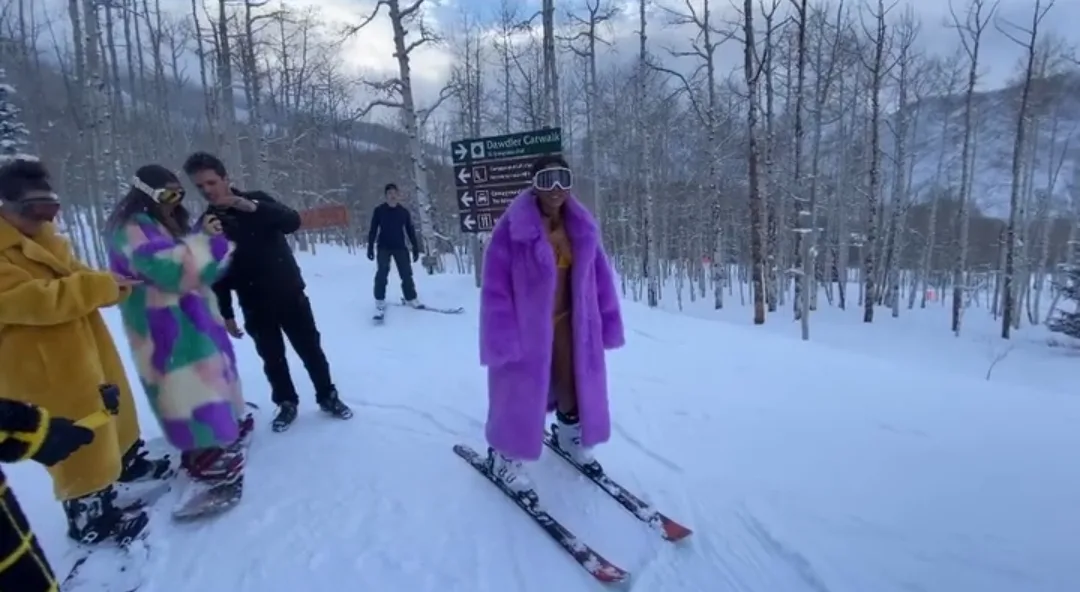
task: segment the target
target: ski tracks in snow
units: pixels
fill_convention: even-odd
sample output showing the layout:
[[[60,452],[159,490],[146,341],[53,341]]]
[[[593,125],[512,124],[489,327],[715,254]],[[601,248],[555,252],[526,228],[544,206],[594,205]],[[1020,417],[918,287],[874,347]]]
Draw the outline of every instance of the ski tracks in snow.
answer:
[[[426,339],[428,331],[474,335],[475,319],[468,313],[458,316],[395,314],[384,327],[357,334],[346,325],[365,326],[367,310],[358,310],[333,325],[324,323],[328,351],[342,395],[357,411],[351,422],[328,421],[306,405],[298,422],[284,434],[258,433],[254,442],[244,503],[212,521],[165,527],[173,549],[200,549],[196,552],[172,553],[155,575],[160,582],[185,581],[184,588],[254,592],[270,589],[384,589],[390,584],[416,591],[523,592],[602,590],[498,492],[460,464],[449,449],[455,442],[482,444],[486,400],[483,377],[473,350]],[[594,485],[551,453],[533,466],[543,504],[579,536],[633,574],[623,590],[715,590],[719,592],[828,592],[805,559],[782,542],[743,505],[727,504],[731,511],[717,517],[715,499],[697,500],[685,492],[685,470],[666,449],[648,444],[663,434],[625,429],[615,422],[616,445],[602,449],[613,476],[697,533],[677,546],[661,540]],[[636,403],[636,387],[624,391],[634,425],[648,418]],[[644,371],[632,380],[651,389],[669,388],[659,376]],[[348,344],[348,353],[332,347],[331,343]],[[445,368],[428,368],[434,359]]]
[[[774,590],[789,592],[831,592],[808,559],[798,550],[782,540],[743,502],[736,499],[722,505],[729,510],[717,515],[715,499],[689,502],[695,510],[687,523],[696,529],[695,534],[677,547],[663,542],[655,543],[656,555],[635,570],[633,589],[644,592],[663,589],[674,590],[690,590],[707,589],[719,592],[760,592]]]

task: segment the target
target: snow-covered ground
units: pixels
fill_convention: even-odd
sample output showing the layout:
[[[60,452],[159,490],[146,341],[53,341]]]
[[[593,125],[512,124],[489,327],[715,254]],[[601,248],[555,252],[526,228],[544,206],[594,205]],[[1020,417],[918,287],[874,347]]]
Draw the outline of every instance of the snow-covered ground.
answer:
[[[1077,371],[1080,366],[1080,341],[1050,332],[1043,325],[1029,326],[1025,309],[1022,329],[1014,332],[1010,340],[1000,339],[1001,321],[992,317],[988,308],[970,307],[963,315],[961,335],[957,338],[950,330],[951,312],[948,299],[928,302],[926,309],[907,310],[907,296],[898,318],[891,318],[891,309],[878,307],[872,324],[863,324],[863,308],[857,303],[858,285],[850,282],[848,292],[848,310],[843,310],[827,304],[823,290],[820,294],[820,309],[811,315],[811,341],[819,345],[886,358],[919,369],[929,368],[996,384],[1079,395]],[[752,308],[738,304],[738,294],[726,296],[729,304],[719,311],[713,309],[711,291],[706,300],[691,301],[685,292],[681,310],[671,289],[661,304],[661,308],[693,317],[752,327]],[[754,328],[754,332],[778,335],[797,340],[801,338],[800,324],[794,320],[790,302],[769,315],[765,325]],[[1051,304],[1048,289],[1039,316],[1044,318]]]
[[[816,315],[813,342],[801,343],[794,325],[777,319],[764,327],[741,326],[746,309],[716,314],[703,309],[681,314],[625,305],[628,346],[609,355],[614,438],[598,452],[609,473],[696,533],[679,547],[662,541],[590,483],[550,455],[534,468],[547,509],[609,559],[633,573],[631,587],[642,592],[1073,592],[1080,589],[1080,400],[1068,391],[1076,361],[1030,338],[998,363],[990,382],[984,378],[992,357],[979,335],[994,333],[989,320],[970,321],[972,338],[953,339],[934,311],[918,311],[865,328],[841,312]],[[383,328],[370,324],[372,266],[365,259],[322,247],[318,256],[301,258],[338,388],[358,413],[350,423],[318,416],[301,364],[291,359],[303,399],[301,419],[285,434],[272,434],[263,415],[252,449],[243,504],[214,520],[191,524],[170,523],[168,498],[155,507],[148,592],[270,592],[369,590],[492,592],[588,591],[600,588],[508,500],[450,451],[457,441],[482,449],[486,378],[477,363],[477,293],[469,276],[418,277],[421,295],[431,305],[466,306],[466,314],[453,317],[393,307]],[[65,572],[73,556],[44,471],[30,464],[5,467],[58,571]],[[238,342],[247,397],[269,409],[268,390],[250,340]],[[124,350],[117,313],[107,314]],[[147,418],[143,428],[152,436],[158,428]]]

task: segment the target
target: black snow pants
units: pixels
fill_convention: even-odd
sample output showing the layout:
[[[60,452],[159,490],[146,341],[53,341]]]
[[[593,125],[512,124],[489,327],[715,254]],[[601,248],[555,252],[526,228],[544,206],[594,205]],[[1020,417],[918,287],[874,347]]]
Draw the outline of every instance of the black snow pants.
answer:
[[[390,270],[391,258],[394,263],[401,281],[402,296],[407,300],[413,300],[417,298],[417,294],[413,278],[412,264],[409,249],[393,249],[379,248],[376,255],[377,269],[374,282],[374,296],[377,301],[385,300],[387,283]]]
[[[298,403],[298,395],[291,377],[286,357],[285,338],[287,338],[304,365],[315,390],[316,401],[321,402],[335,392],[328,363],[321,345],[321,337],[317,327],[309,299],[303,291],[293,295],[264,299],[256,306],[244,309],[245,329],[254,342],[257,352],[263,361],[265,374],[272,389],[272,400],[277,405],[287,402]]]

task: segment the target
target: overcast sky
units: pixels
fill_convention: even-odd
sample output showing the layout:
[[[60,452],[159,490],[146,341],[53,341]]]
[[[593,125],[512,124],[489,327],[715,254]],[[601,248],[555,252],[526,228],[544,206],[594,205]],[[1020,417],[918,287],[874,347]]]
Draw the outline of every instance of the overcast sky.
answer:
[[[392,30],[384,13],[346,46],[345,59],[350,66],[370,72],[394,73],[397,66],[393,56]],[[923,21],[919,46],[927,52],[950,53],[957,47],[957,33],[949,27],[949,5],[947,0],[900,0],[893,13],[898,15],[904,6],[911,6]],[[1022,50],[991,26],[985,35],[982,60],[982,87],[999,87],[1015,74]],[[456,30],[460,31],[463,11],[484,22],[494,23],[503,0],[428,0],[430,19],[435,28],[450,35]],[[421,98],[434,96],[446,78],[453,60],[450,47],[433,47],[415,53],[412,65]],[[636,51],[637,0],[613,0],[625,10],[606,37],[613,42],[614,53],[605,60],[631,59]],[[1080,0],[1057,0],[1044,24],[1045,33],[1056,35],[1072,45],[1080,45]],[[333,23],[355,22],[371,11],[375,0],[285,0],[287,4],[318,7],[324,18]],[[658,55],[667,54],[663,49],[685,47],[694,33],[690,29],[669,26],[660,11],[655,8],[649,34]],[[1030,22],[1034,0],[1000,0],[997,19],[1026,24]],[[721,67],[726,70],[736,69],[742,63],[738,45],[733,43],[720,51]],[[730,0],[711,0],[716,23],[737,17]],[[50,12],[57,17],[58,25],[66,27],[64,12],[67,4],[61,0],[45,0]],[[536,13],[541,0],[505,0],[519,6],[521,15]],[[191,10],[188,0],[162,0],[162,6],[175,7],[175,14],[186,15]],[[560,16],[584,5],[583,0],[555,0]],[[680,9],[687,0],[653,0],[653,5]],[[960,12],[966,10],[967,0],[952,0]],[[696,6],[700,6],[702,0],[688,0]],[[847,0],[852,7],[858,4],[852,0]],[[690,68],[692,64],[684,62],[683,67]]]
[[[957,32],[950,27],[949,6],[947,0],[901,0],[892,13],[898,16],[904,6],[910,6],[922,20],[919,46],[927,52],[947,54],[957,49]],[[982,51],[981,86],[988,88],[999,87],[1016,74],[1022,50],[992,26],[986,32]],[[392,34],[387,19],[378,19],[367,33],[353,43],[349,61],[367,68],[391,72],[396,66],[392,57]],[[431,17],[440,30],[452,32],[456,29],[460,31],[463,11],[493,25],[503,0],[427,0],[432,3]],[[625,10],[607,36],[613,43],[614,55],[607,57],[612,60],[631,59],[637,50],[637,0],[614,0]],[[1080,45],[1080,0],[1057,0],[1043,26],[1046,33],[1058,36],[1071,45]],[[414,61],[414,71],[422,78],[421,87],[427,93],[436,92],[448,72],[452,59],[447,48],[420,52]],[[694,33],[691,29],[669,26],[660,10],[655,10],[649,35],[658,55],[667,54],[661,48],[685,47]],[[374,0],[293,0],[318,7],[335,21],[351,21],[370,11]],[[1033,0],[1000,0],[996,19],[1028,25],[1032,16]],[[742,59],[739,46],[734,43],[720,51],[724,70],[739,68]],[[738,17],[730,0],[712,0],[712,7],[717,23]],[[541,0],[506,0],[512,5],[519,5],[521,15],[532,14],[539,10]],[[583,0],[555,0],[560,14],[585,6]],[[679,9],[685,5],[686,0],[653,0],[653,5]],[[966,0],[953,0],[960,15],[967,9]],[[696,6],[701,6],[701,0],[690,0]]]

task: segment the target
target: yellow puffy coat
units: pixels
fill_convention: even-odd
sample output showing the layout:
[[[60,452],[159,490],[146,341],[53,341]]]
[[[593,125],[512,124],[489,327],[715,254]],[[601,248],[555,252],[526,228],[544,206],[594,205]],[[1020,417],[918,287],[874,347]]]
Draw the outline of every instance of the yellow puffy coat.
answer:
[[[102,409],[99,385],[110,383],[120,387],[119,415],[96,430],[94,441],[50,469],[56,495],[62,501],[103,490],[118,479],[121,469],[121,455],[137,441],[140,431],[131,390],[114,342],[98,309],[114,305],[129,292],[120,289],[110,273],[93,270],[78,261],[66,240],[50,224],[35,238],[26,237],[0,217],[0,397],[23,401],[45,408],[50,414],[78,420]]]

